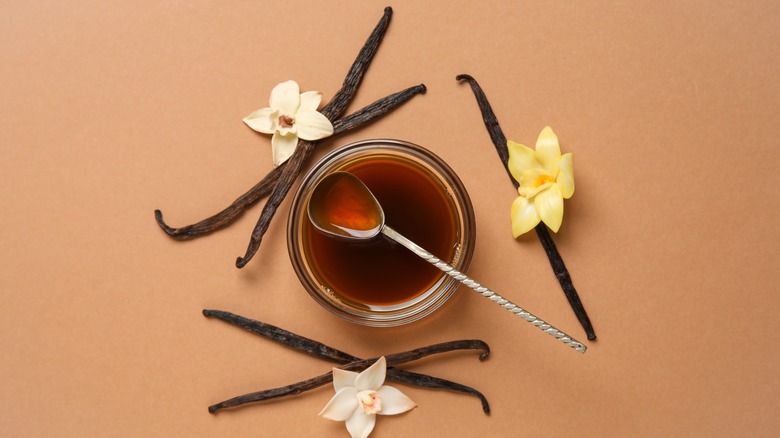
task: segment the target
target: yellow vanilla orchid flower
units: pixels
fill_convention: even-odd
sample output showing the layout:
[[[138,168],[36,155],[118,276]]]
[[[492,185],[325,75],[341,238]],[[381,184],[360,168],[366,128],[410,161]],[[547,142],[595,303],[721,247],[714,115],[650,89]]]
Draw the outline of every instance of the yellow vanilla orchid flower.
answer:
[[[515,238],[533,229],[542,221],[555,233],[559,230],[563,217],[563,199],[568,199],[574,194],[573,159],[571,153],[561,155],[558,137],[548,125],[542,131],[538,137],[535,150],[511,141],[507,142],[509,157],[508,167],[513,177],[519,184],[518,192],[520,196],[513,202],[511,209],[512,232]]]

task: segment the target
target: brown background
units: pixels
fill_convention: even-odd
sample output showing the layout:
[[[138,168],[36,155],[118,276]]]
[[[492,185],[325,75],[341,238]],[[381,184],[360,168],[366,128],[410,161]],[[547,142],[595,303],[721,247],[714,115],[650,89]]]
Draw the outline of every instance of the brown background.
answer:
[[[402,386],[420,407],[400,417],[381,417],[373,436],[776,436],[780,433],[777,341],[780,172],[779,6],[777,2],[431,2],[395,1],[393,23],[350,110],[408,86],[425,82],[429,91],[377,123],[322,144],[320,153],[361,138],[395,137],[421,144],[441,156],[459,173],[475,203],[479,238],[470,275],[584,340],[535,236],[512,240],[507,212],[516,194],[499,163],[470,90],[453,77],[470,72],[484,86],[508,138],[532,145],[543,126],[550,124],[575,158],[577,193],[567,204],[563,227],[555,238],[600,337],[582,357],[464,289],[435,317],[398,329],[367,329],[345,323],[318,307],[299,285],[288,259],[284,232],[289,201],[284,203],[254,260],[242,271],[234,267],[262,207],[256,206],[227,229],[193,242],[175,242],[154,224],[152,209],[161,208],[172,225],[185,225],[220,210],[271,169],[270,139],[244,127],[240,118],[265,105],[272,86],[290,78],[331,98],[386,2],[27,2],[0,4],[0,270],[3,315],[0,319],[0,425],[5,436],[347,436],[344,426],[315,416],[333,394],[327,387],[290,399],[210,416],[207,405],[246,392],[280,386],[327,371],[331,366],[202,316],[201,308],[224,309],[269,322],[365,357],[458,338],[483,338],[494,349],[491,359],[481,364],[473,353],[451,354],[410,366],[481,389],[492,403],[493,415],[483,416],[476,398]]]

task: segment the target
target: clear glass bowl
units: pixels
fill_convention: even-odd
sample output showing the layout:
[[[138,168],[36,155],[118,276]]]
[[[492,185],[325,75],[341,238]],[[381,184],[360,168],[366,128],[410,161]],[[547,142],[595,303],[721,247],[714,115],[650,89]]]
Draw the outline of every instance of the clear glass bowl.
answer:
[[[372,160],[395,160],[412,167],[421,174],[441,192],[446,200],[454,231],[451,246],[450,265],[465,273],[472,259],[475,242],[475,221],[473,207],[465,187],[451,168],[441,159],[423,147],[405,141],[390,139],[370,139],[349,144],[334,150],[317,163],[305,176],[293,199],[287,230],[288,252],[295,271],[304,287],[314,300],[335,315],[361,325],[383,327],[403,325],[427,316],[447,301],[460,283],[443,273],[438,274],[425,290],[413,292],[416,296],[405,301],[385,305],[369,304],[356,301],[343,294],[325,279],[327,275],[319,272],[310,245],[315,239],[308,237],[314,231],[307,216],[307,206],[313,189],[323,177],[331,172],[349,170]]]

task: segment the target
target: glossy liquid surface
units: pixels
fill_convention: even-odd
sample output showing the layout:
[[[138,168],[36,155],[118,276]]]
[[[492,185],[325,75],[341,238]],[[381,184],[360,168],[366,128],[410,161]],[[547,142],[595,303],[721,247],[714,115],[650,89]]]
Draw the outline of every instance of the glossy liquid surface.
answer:
[[[385,306],[406,302],[423,293],[444,274],[405,248],[385,237],[380,236],[367,242],[349,242],[330,237],[316,230],[309,222],[305,228],[307,245],[305,249],[320,281],[344,299],[368,305]],[[341,170],[353,173],[366,185],[382,207],[386,224],[443,260],[450,261],[453,257],[457,240],[456,232],[455,209],[442,187],[434,181],[430,175],[407,161],[388,157],[379,157],[344,166]]]
[[[344,172],[335,172],[325,177],[313,191],[308,208],[308,216],[317,228],[333,234],[347,238],[368,239],[376,237],[382,228],[384,218],[381,207],[366,186],[353,174]]]

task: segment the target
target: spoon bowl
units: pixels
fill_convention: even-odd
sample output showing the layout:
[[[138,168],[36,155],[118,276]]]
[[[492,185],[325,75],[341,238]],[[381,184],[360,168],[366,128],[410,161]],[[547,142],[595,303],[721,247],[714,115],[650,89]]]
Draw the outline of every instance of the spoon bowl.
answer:
[[[356,241],[369,240],[378,236],[385,224],[385,217],[383,209],[373,194],[361,180],[349,172],[338,171],[330,174],[323,178],[313,191],[307,209],[307,213],[312,223],[317,230],[329,236],[345,240]]]

